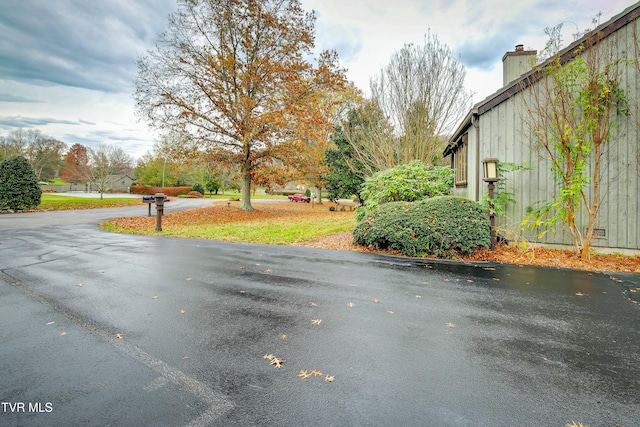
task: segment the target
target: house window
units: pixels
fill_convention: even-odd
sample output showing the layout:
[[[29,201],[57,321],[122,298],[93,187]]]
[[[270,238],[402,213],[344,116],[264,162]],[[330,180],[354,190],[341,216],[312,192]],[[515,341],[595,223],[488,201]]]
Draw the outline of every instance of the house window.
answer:
[[[458,146],[454,154],[454,158],[455,178],[455,187],[467,187],[467,153],[468,149],[467,138],[467,133],[461,138],[461,142]]]

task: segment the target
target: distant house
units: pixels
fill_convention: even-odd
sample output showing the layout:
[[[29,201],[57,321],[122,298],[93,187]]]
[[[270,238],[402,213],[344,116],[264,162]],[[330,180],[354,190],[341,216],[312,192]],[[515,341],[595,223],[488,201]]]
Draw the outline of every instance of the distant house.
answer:
[[[135,178],[127,174],[116,174],[114,175],[108,175],[104,181],[104,191],[107,192],[116,192],[114,193],[123,192],[128,193],[132,184],[135,180]],[[89,187],[90,191],[99,191],[100,185],[94,182],[95,183],[89,183]]]
[[[119,175],[113,175],[109,176],[109,184],[110,182],[109,191],[114,192],[129,192],[130,188],[132,184],[135,180],[135,178],[127,174],[121,174]]]
[[[449,141],[443,155],[450,158],[455,174],[454,194],[478,201],[488,189],[482,178],[482,159],[496,158],[500,161],[519,164],[528,163],[530,170],[513,172],[506,177],[508,186],[513,192],[517,203],[507,208],[506,217],[497,219],[502,234],[524,238],[528,241],[542,243],[571,244],[572,240],[568,233],[550,233],[539,239],[537,233],[521,230],[520,223],[537,201],[551,200],[556,190],[548,161],[539,155],[535,147],[535,139],[525,122],[524,110],[527,87],[537,86],[532,65],[536,52],[524,50],[519,44],[513,52],[507,52],[503,58],[504,86],[494,94],[476,104],[462,121]],[[631,107],[635,108],[632,115],[618,117],[619,126],[616,132],[615,142],[607,153],[607,168],[604,180],[606,191],[602,201],[594,246],[623,252],[640,250],[640,173],[638,162],[640,150],[638,107],[640,103],[640,78],[636,65],[624,60],[633,58],[637,60],[640,32],[640,3],[637,3],[557,54],[563,63],[575,57],[587,38],[598,34],[601,41],[607,40],[609,46],[615,46],[615,55],[623,60],[617,66],[622,67],[619,87],[623,89]],[[583,230],[588,221],[582,211],[578,221]],[[605,43],[598,43],[586,49],[598,49]]]

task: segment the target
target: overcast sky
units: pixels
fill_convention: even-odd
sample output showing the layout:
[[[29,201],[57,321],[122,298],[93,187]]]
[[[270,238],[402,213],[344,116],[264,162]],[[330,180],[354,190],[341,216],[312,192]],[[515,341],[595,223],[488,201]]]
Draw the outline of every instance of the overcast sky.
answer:
[[[118,144],[136,159],[152,148],[155,134],[133,114],[133,80],[137,70],[134,60],[155,45],[158,34],[166,29],[167,15],[176,8],[176,0],[0,0],[0,136],[16,128],[35,128],[70,145],[77,142],[90,147],[98,143]],[[543,29],[563,22],[565,44],[572,42],[572,33],[593,27],[591,21],[601,11],[603,23],[636,2],[632,0],[464,0],[301,0],[303,8],[317,11],[316,44],[319,49],[336,49],[351,81],[366,91],[370,80],[405,43],[421,44],[428,30],[449,46],[467,69],[467,88],[475,93],[473,102],[478,102],[502,86],[501,57],[518,43],[532,49],[542,50],[546,38]]]

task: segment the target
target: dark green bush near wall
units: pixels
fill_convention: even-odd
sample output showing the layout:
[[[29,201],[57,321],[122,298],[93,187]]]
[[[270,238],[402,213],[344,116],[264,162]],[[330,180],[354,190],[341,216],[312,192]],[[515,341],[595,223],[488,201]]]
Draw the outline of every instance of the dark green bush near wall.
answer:
[[[443,196],[414,202],[393,202],[382,204],[374,211],[358,222],[353,233],[355,244],[369,246],[373,248],[394,250],[409,256],[422,256],[431,255],[441,257],[453,257],[457,253],[468,254],[478,247],[488,247],[490,243],[490,230],[488,217],[479,204],[468,199],[448,196]]]
[[[28,161],[22,156],[12,156],[0,162],[0,209],[23,210],[34,209],[40,205],[42,191],[32,167]]]
[[[201,195],[205,193],[205,189],[203,185],[199,183],[195,183],[192,187],[192,191],[197,192],[199,192]]]

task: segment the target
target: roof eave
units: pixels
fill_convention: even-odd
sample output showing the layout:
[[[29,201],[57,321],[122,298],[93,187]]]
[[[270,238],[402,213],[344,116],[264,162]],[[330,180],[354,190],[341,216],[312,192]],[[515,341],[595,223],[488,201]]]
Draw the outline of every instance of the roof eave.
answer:
[[[448,155],[452,154],[455,148],[457,147],[459,139],[472,124],[472,117],[478,113],[478,109],[474,106],[467,114],[453,134],[449,139],[448,145],[446,147],[443,153],[443,157],[447,157]]]

